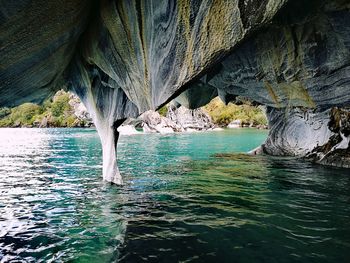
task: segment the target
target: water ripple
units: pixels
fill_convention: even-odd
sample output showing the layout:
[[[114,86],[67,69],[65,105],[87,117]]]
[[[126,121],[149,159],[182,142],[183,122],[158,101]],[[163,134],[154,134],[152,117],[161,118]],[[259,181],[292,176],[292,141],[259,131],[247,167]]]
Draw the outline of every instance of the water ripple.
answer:
[[[276,158],[238,154],[249,150],[264,140],[266,132],[249,129],[214,133],[188,134],[166,136],[156,135],[122,137],[119,146],[119,163],[126,182],[123,187],[117,187],[101,181],[101,156],[100,143],[94,130],[68,129],[0,129],[0,262],[134,262],[350,262],[350,179],[348,170],[320,167],[291,158]]]

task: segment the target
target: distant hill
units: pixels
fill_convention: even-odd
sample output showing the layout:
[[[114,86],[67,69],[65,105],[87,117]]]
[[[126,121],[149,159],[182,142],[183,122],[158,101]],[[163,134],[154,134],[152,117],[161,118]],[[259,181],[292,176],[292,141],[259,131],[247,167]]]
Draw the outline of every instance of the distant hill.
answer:
[[[46,101],[41,105],[30,103],[25,103],[17,107],[11,108],[0,108],[0,127],[87,127],[91,127],[93,124],[84,106],[78,97],[71,93],[61,90],[57,92],[53,98]],[[240,120],[243,125],[257,126],[262,125],[267,125],[266,117],[262,109],[246,102],[241,105],[237,105],[230,103],[226,106],[218,97],[202,108],[210,116],[213,123],[219,126],[226,126],[231,122],[235,120]],[[163,116],[167,116],[167,107],[163,107],[157,111]]]
[[[30,103],[25,103],[17,107],[11,108],[0,108],[0,127],[90,127],[92,123],[85,108],[77,97],[72,93],[61,90],[57,92],[53,98],[46,101],[41,105]]]
[[[226,126],[230,123],[235,120],[240,120],[242,125],[257,126],[261,126],[259,125],[266,126],[267,124],[267,120],[263,108],[251,105],[249,101],[244,102],[240,105],[232,104],[234,103],[229,103],[226,105],[222,102],[220,98],[216,97],[210,103],[203,107],[203,108],[209,115],[212,119],[213,123],[220,126]]]

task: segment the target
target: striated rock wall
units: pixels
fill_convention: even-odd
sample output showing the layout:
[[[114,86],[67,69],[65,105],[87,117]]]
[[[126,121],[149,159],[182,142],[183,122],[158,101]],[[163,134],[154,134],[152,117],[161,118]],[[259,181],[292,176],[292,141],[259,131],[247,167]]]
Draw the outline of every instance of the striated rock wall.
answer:
[[[99,70],[95,70],[90,74],[95,75],[90,83],[84,83],[84,81],[91,81],[88,79],[82,79],[81,81],[82,85],[75,85],[72,87],[74,92],[79,96],[89,112],[101,139],[103,154],[103,178],[107,181],[117,184],[122,184],[122,181],[117,164],[117,144],[119,133],[117,129],[127,117],[136,117],[138,113],[136,106],[131,102],[130,102],[121,88],[111,88],[111,85],[116,85],[115,81]],[[80,76],[78,73],[76,76]]]
[[[0,77],[1,81],[0,88],[1,93],[0,100],[0,105],[5,106],[14,106],[28,101],[35,102],[39,102],[58,91],[65,82],[63,75],[69,64],[76,53],[79,39],[85,30],[88,24],[89,15],[92,11],[92,5],[93,1],[85,1],[63,0],[54,1],[36,0],[19,0],[17,1],[5,0],[1,1],[0,12]]]
[[[3,95],[0,101],[1,105],[18,103],[22,100],[40,100],[63,82],[71,81],[71,86],[86,84],[95,76],[91,72],[91,68],[96,68],[103,72],[116,82],[116,87],[122,88],[128,99],[134,103],[140,112],[150,109],[154,109],[168,100],[188,82],[224,57],[241,41],[254,30],[269,22],[287,0],[266,0],[259,4],[254,1],[247,6],[243,1],[198,1],[194,0],[146,1],[127,0],[117,1],[88,1],[76,0],[44,1],[14,1],[4,0],[1,6],[1,20],[0,39],[2,44],[1,53],[1,91]],[[80,78],[86,78],[84,84]],[[10,94],[11,89],[17,91]],[[78,66],[79,71],[74,70]]]
[[[258,0],[171,0],[165,1],[147,0],[94,0],[90,1],[76,0],[45,1],[41,0],[3,0],[0,9],[0,106],[15,105],[24,101],[39,102],[63,86],[74,91],[82,100],[91,114],[102,141],[104,165],[104,180],[121,183],[116,162],[116,143],[118,136],[117,128],[126,117],[134,117],[150,109],[154,110],[177,96],[179,102],[193,108],[198,107],[217,94],[226,102],[242,96],[270,107],[271,134],[265,145],[266,152],[284,154],[305,154],[317,141],[321,144],[327,131],[318,131],[315,126],[301,117],[301,108],[310,109],[309,115],[325,124],[329,118],[325,112],[332,107],[347,107],[350,101],[349,85],[350,81],[350,0]],[[304,132],[321,136],[304,147],[303,143]],[[285,135],[289,139],[280,139]],[[179,95],[188,88],[186,93]]]
[[[263,146],[263,151],[268,154],[272,155],[303,156],[305,155],[316,147],[326,143],[330,137],[332,132],[328,129],[328,125],[330,110],[327,110],[323,112],[316,112],[310,109],[304,108],[279,109],[269,107],[267,110],[267,116],[269,116],[269,125],[270,129],[269,136]]]
[[[220,70],[208,83],[220,90],[220,96],[224,98],[228,94],[246,96],[260,103],[277,108],[293,107],[297,106],[302,107],[326,109],[335,106],[345,106],[349,104],[350,94],[347,88],[350,82],[350,40],[348,32],[350,31],[350,14],[349,9],[338,10],[324,7],[324,12],[293,22],[277,17],[270,26],[242,44],[229,56],[219,64]]]
[[[210,71],[211,75],[206,84],[211,89],[217,89],[219,97],[226,103],[233,101],[242,96],[250,99],[259,104],[267,105],[270,128],[269,137],[261,148],[265,153],[274,155],[311,156],[314,161],[318,163],[348,167],[349,153],[349,135],[335,133],[331,126],[333,116],[330,108],[337,107],[345,108],[350,105],[350,94],[349,90],[350,82],[350,22],[349,1],[311,1],[307,3],[300,1],[289,1],[272,20],[270,25],[266,26],[238,45],[230,55],[226,57]],[[198,98],[187,92],[181,96],[187,96],[187,104],[199,102]],[[330,145],[335,148],[327,153],[325,158],[321,153],[316,154],[321,147],[326,148]],[[202,85],[202,79],[196,81],[194,85]],[[208,90],[207,87],[199,86],[197,93],[202,89]],[[336,150],[340,142],[344,150]],[[331,162],[329,156],[333,156]]]
[[[306,158],[320,164],[336,166],[350,168],[350,108],[342,109],[335,107],[329,111],[329,116],[328,129],[331,133],[328,139],[325,143],[318,145],[312,149],[312,151],[307,154]]]

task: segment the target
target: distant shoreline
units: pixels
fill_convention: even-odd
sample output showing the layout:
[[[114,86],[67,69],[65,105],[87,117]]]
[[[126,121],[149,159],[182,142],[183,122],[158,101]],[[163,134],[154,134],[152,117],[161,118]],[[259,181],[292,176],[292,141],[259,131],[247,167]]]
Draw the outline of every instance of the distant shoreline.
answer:
[[[96,131],[96,127],[95,126],[87,127],[46,127],[14,127],[8,126],[10,127],[0,127],[0,129],[95,129]],[[218,127],[224,130],[233,130],[248,129],[265,130],[269,130],[269,128],[262,128],[255,126],[251,127],[240,127],[234,128],[222,127]],[[209,129],[207,130],[201,130],[195,132],[215,131],[219,131],[221,130],[216,130]],[[140,134],[153,134],[148,132],[147,132],[139,131]],[[184,132],[179,131],[178,132],[174,132],[175,134],[180,133],[190,133],[187,131],[182,131]]]

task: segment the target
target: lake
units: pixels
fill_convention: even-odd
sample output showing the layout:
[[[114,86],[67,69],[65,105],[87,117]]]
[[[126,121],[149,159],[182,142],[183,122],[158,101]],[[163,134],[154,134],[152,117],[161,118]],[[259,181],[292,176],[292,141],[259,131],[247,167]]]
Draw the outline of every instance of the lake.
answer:
[[[163,135],[155,134],[124,136],[120,138],[118,145],[119,168],[124,178],[125,186],[116,186],[102,181],[102,153],[98,135],[94,129],[0,129],[0,262],[213,262],[350,262],[350,171],[345,169],[323,167],[292,158],[281,158],[262,156],[250,156],[243,154],[262,143],[267,135],[267,131],[252,129],[236,129],[213,132]]]

